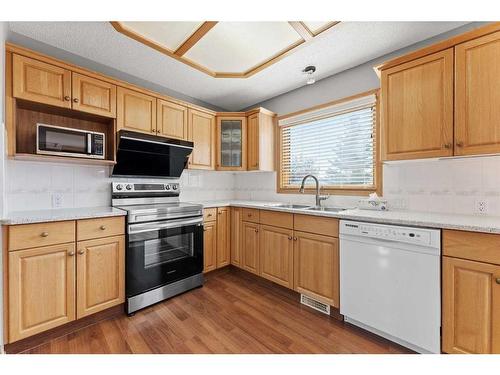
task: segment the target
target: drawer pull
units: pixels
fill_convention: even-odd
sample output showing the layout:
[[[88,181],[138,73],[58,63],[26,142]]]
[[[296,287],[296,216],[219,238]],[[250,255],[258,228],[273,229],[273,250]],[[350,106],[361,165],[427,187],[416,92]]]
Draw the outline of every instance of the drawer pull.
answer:
[[[495,281],[497,284],[500,284],[500,278],[496,278]]]
[[[106,226],[102,225],[100,227],[101,230],[105,230],[106,228]]]
[[[213,214],[208,214],[207,217],[211,217],[212,215]]]
[[[73,251],[71,251],[69,252],[68,253],[69,256],[74,256],[75,254],[75,252]]]
[[[41,235],[41,237],[48,237],[49,233],[47,232],[42,232]]]

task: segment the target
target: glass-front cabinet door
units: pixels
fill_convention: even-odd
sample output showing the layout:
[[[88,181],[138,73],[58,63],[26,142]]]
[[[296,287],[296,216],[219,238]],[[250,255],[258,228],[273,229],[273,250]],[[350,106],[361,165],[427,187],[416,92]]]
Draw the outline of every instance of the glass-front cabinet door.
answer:
[[[246,144],[247,130],[246,117],[217,117],[217,170],[246,170]]]

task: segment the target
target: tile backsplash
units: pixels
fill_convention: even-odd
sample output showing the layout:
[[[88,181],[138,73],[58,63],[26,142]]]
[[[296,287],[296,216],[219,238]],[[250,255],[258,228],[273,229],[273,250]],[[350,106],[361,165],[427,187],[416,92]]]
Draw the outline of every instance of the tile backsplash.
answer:
[[[500,156],[485,157],[453,158],[390,163],[384,165],[384,196],[392,207],[417,211],[500,216]],[[480,207],[485,207],[481,211]]]
[[[500,156],[484,157],[422,160],[416,161],[385,163],[383,169],[384,173],[383,184],[384,195],[393,209],[433,212],[500,216]],[[58,204],[62,208],[110,205],[110,184],[114,179],[109,177],[111,171],[110,167],[88,166],[10,160],[6,160],[5,183],[7,211],[49,209]],[[179,180],[181,187],[181,201],[194,201],[228,199],[246,199],[314,204],[314,197],[310,195],[296,194],[276,194],[276,172],[222,172],[185,170]],[[331,196],[323,205],[350,207],[356,206],[360,196]],[[148,182],[161,181],[149,178]]]
[[[59,208],[68,208],[102,206],[111,205],[111,182],[120,180],[133,181],[132,179],[115,179],[110,177],[111,167],[103,166],[88,166],[54,163],[6,160],[6,182],[5,186],[7,211],[17,211]],[[234,199],[234,174],[225,172],[201,171],[193,171],[185,170],[179,180],[181,187],[181,199],[185,201],[198,200]],[[147,182],[163,181],[148,178]]]

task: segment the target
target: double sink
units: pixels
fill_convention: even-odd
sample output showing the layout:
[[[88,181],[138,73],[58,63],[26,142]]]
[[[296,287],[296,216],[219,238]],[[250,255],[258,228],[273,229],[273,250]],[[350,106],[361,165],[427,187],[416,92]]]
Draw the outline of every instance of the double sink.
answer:
[[[340,212],[346,210],[345,208],[331,207],[321,207],[304,205],[296,204],[269,204],[264,206],[269,207],[284,208],[297,209],[313,211],[335,212]]]

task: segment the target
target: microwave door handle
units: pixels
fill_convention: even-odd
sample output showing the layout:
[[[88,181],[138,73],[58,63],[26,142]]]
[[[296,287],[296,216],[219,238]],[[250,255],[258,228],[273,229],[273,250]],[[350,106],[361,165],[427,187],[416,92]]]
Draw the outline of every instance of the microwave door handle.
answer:
[[[87,154],[92,154],[92,135],[91,133],[87,133]]]
[[[136,224],[129,225],[129,234],[134,234],[155,231],[163,229],[171,229],[191,225],[195,225],[204,223],[202,218],[193,218],[195,219],[181,220],[174,220],[169,222],[161,223]]]

